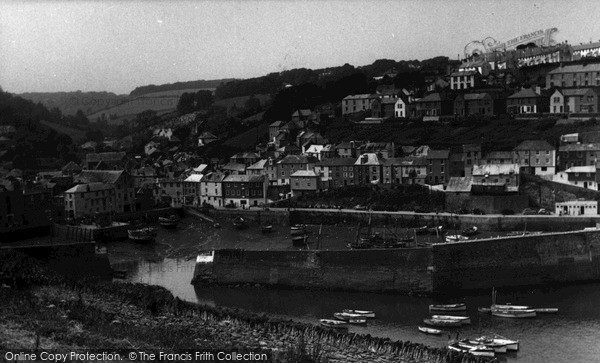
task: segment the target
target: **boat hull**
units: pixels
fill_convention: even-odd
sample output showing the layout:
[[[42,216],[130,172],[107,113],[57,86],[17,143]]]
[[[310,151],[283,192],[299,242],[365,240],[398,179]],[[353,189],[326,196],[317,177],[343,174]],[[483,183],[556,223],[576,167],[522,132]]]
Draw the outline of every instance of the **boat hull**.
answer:
[[[320,322],[319,320],[321,326],[333,329],[346,330],[348,329],[348,323],[343,321],[336,320],[330,319],[320,319]]]
[[[531,318],[536,317],[536,311],[532,309],[524,310],[508,310],[492,309],[491,312],[492,316],[507,318]]]
[[[357,310],[349,309],[345,309],[344,308],[343,313],[350,314],[356,314],[360,316],[360,317],[369,318],[375,318],[375,312],[371,311]]]
[[[466,305],[464,304],[449,304],[445,305],[430,305],[429,308],[430,311],[446,311],[448,312],[453,311],[451,312],[458,311],[466,311]]]
[[[471,323],[471,321],[470,317],[461,316],[443,315],[434,315],[433,314],[432,319],[443,320],[452,320],[457,321],[464,325],[467,325]]]
[[[419,331],[424,333],[427,334],[436,335],[440,335],[442,334],[442,330],[432,328],[424,327],[419,326],[418,329]]]
[[[459,327],[463,325],[460,321],[450,320],[430,319],[424,319],[423,321],[426,325],[438,327]]]

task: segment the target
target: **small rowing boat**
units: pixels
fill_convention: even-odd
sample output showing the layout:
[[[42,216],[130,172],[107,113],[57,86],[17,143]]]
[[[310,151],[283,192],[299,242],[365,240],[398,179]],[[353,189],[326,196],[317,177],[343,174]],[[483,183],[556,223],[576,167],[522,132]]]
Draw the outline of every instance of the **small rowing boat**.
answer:
[[[424,319],[423,320],[424,323],[430,326],[443,327],[458,327],[462,325],[463,324],[459,321],[454,320],[436,319],[426,319],[428,318]]]
[[[320,319],[319,321],[321,326],[334,329],[340,329],[347,330],[348,328],[348,323],[344,321],[337,320],[331,319]]]
[[[343,313],[352,314],[356,314],[362,317],[367,318],[375,318],[375,314],[374,311],[361,310],[347,309],[343,309]]]
[[[432,319],[445,320],[452,320],[459,321],[462,325],[467,325],[471,323],[471,321],[470,317],[466,316],[462,316],[442,315],[434,315],[433,314]]]
[[[472,227],[467,228],[462,231],[461,234],[468,237],[472,236],[478,233],[478,229],[476,226],[472,226]]]
[[[247,225],[243,217],[238,217],[234,219],[233,224],[237,229],[242,229],[247,228]]]
[[[507,349],[506,345],[491,342],[486,344],[487,343],[480,343],[474,340],[466,340],[466,339],[458,342],[459,346],[464,347],[470,349],[475,349],[482,346],[488,349],[492,349],[495,353],[506,353]]]
[[[477,342],[481,344],[486,344],[493,343],[498,344],[505,345],[508,351],[519,351],[519,340],[513,340],[497,335],[492,336],[483,336],[473,339],[472,340]]]
[[[465,236],[461,235],[449,235],[445,237],[445,241],[448,242],[459,242],[468,240],[469,238]]]
[[[179,218],[175,215],[174,214],[168,217],[159,217],[158,220],[159,224],[165,228],[176,228],[178,223],[179,223]]]
[[[426,327],[424,327],[418,326],[418,330],[426,334],[436,335],[440,335],[442,334],[442,330]]]
[[[491,304],[491,309],[513,310],[526,310],[531,309],[533,308],[529,306],[519,305],[513,305],[509,303],[507,304]]]
[[[264,225],[263,227],[262,225],[261,232],[264,233],[271,233],[273,228],[273,226],[271,225]]]
[[[494,357],[495,353],[493,349],[486,348],[485,346],[479,346],[473,349],[466,348],[462,346],[460,346],[458,342],[448,345],[448,349],[456,351],[463,353],[467,353],[476,356],[490,357]]]
[[[432,311],[466,311],[466,304],[462,303],[458,303],[454,304],[433,304],[429,305],[429,310]]]
[[[491,311],[492,316],[508,318],[529,318],[536,317],[536,313],[535,309],[504,309],[492,308]]]
[[[351,324],[364,324],[368,323],[366,318],[356,314],[338,313],[333,313],[334,317],[339,320],[347,322]]]

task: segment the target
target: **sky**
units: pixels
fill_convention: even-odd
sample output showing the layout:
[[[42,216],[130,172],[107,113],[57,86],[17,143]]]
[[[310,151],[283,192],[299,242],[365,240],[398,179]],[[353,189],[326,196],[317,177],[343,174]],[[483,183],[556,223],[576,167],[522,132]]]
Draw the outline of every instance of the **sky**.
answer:
[[[553,39],[573,44],[600,40],[600,0],[577,0],[573,1],[489,0],[299,1],[141,1],[133,0],[117,2],[93,1],[41,1],[9,2],[0,0],[0,87],[9,92],[107,91],[121,94],[128,93],[138,86],[204,79],[249,78],[301,67],[314,69],[349,64],[356,66],[366,65],[383,58],[396,60],[425,59],[441,55],[456,59],[468,42],[490,36],[501,42],[541,29],[559,28]]]

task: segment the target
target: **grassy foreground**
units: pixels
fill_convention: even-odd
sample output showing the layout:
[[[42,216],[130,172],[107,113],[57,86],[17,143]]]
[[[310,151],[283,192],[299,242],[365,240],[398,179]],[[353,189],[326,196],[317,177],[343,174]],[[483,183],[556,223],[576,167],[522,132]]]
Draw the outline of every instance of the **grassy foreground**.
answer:
[[[476,362],[483,360],[442,349],[435,349],[409,342],[398,342],[367,336],[334,332],[320,327],[272,319],[243,311],[197,305],[179,300],[164,288],[139,284],[107,282],[77,281],[53,274],[25,256],[0,250],[0,351],[13,350],[57,350],[61,352],[85,349],[98,349],[173,352],[184,349],[267,353],[269,362]]]

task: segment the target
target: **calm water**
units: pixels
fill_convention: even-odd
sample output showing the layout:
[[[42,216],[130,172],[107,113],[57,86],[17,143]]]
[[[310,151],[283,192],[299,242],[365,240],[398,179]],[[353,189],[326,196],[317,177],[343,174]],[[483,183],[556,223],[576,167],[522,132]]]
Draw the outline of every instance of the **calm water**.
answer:
[[[435,347],[445,346],[449,334],[470,337],[492,332],[522,341],[520,352],[500,356],[501,360],[512,362],[600,362],[600,284],[591,284],[543,289],[512,291],[498,291],[498,302],[559,308],[559,314],[539,315],[532,319],[505,319],[477,313],[477,306],[490,306],[490,294],[463,296],[473,324],[459,328],[449,328],[447,333],[439,337],[420,334],[416,326],[422,325],[422,319],[429,316],[428,305],[437,301],[430,299],[385,294],[268,289],[264,288],[232,288],[216,287],[195,289],[190,283],[193,275],[196,253],[212,246],[240,247],[252,243],[255,248],[265,244],[286,249],[289,242],[287,230],[264,237],[251,228],[242,232],[226,229],[212,231],[205,225],[188,220],[176,231],[160,230],[156,246],[140,246],[126,242],[107,245],[111,262],[118,268],[128,270],[129,281],[164,286],[181,299],[205,304],[246,309],[255,312],[266,313],[313,324],[320,318],[331,318],[332,314],[345,308],[376,310],[377,318],[364,327],[352,326],[351,331],[395,339],[422,343]],[[349,238],[356,232],[340,227],[329,227],[327,234],[341,238]]]

